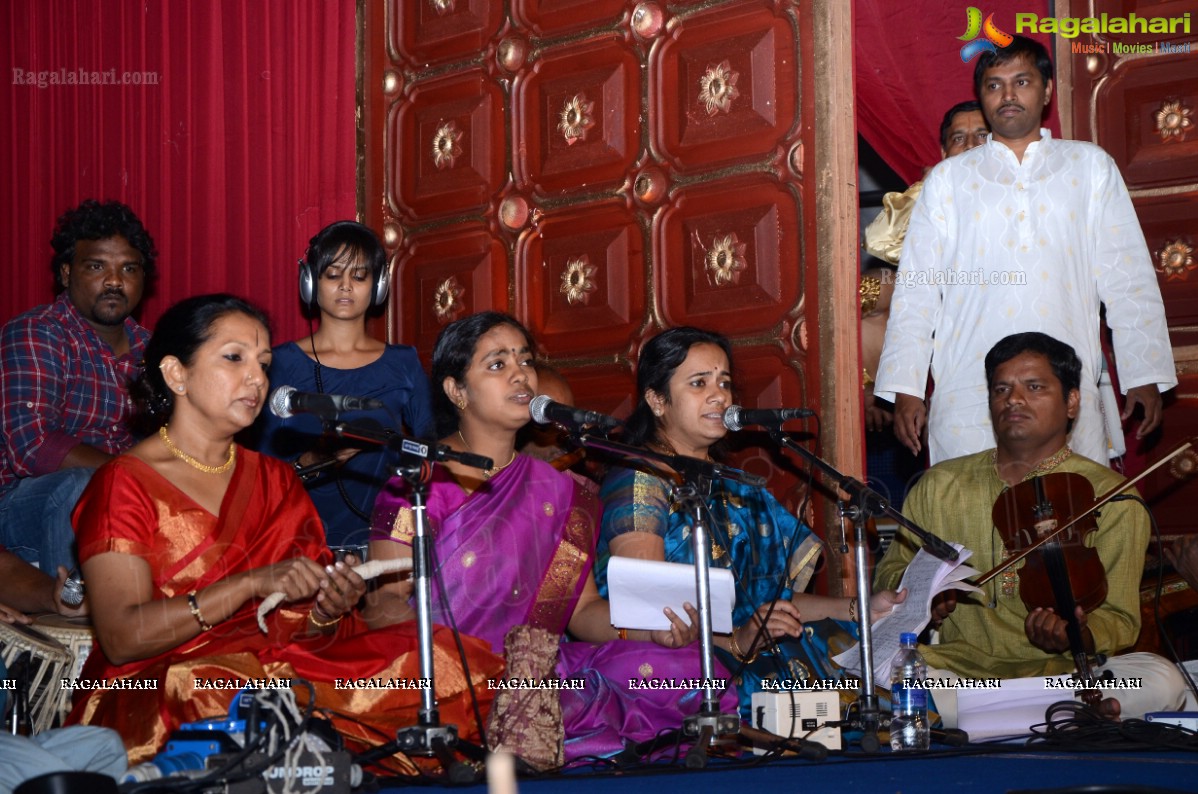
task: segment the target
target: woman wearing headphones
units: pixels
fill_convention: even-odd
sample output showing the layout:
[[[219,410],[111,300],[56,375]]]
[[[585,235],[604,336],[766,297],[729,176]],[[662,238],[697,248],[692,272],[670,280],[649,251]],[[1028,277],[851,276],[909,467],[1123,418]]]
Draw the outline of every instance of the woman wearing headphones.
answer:
[[[385,252],[375,232],[354,221],[338,221],[322,229],[311,239],[305,259],[300,261],[300,297],[311,316],[319,315],[319,326],[310,336],[274,348],[270,375],[272,389],[287,385],[301,391],[374,398],[385,403],[385,410],[356,412],[345,418],[358,423],[370,423],[420,437],[431,436],[433,426],[428,381],[413,347],[385,344],[367,333],[366,322],[371,309],[385,304],[388,288]],[[369,538],[370,513],[379,490],[391,475],[397,456],[378,447],[358,448],[341,439],[324,435],[320,417],[302,413],[282,420],[267,409],[263,421],[260,450],[294,462],[325,525],[329,545],[334,548],[351,547],[360,556]],[[328,465],[305,475],[304,471],[322,463]]]

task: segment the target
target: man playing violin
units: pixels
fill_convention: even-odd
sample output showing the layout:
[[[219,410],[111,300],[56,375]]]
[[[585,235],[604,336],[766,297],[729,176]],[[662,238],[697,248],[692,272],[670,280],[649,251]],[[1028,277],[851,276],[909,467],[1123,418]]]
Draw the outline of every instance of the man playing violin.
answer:
[[[967,564],[985,572],[1011,556],[991,515],[996,501],[1008,489],[1046,474],[1072,472],[1087,479],[1097,494],[1105,494],[1123,480],[1115,471],[1072,452],[1067,443],[1072,424],[1078,415],[1081,363],[1071,346],[1039,332],[1013,334],[996,343],[985,359],[990,415],[996,438],[996,448],[943,462],[929,469],[913,488],[903,505],[907,516],[931,532],[974,551]],[[1066,622],[1054,607],[1027,608],[1019,592],[1022,561],[984,585],[984,594],[947,591],[933,601],[932,621],[940,630],[941,643],[921,648],[929,665],[964,678],[1023,678],[1076,673]],[[1075,611],[1085,654],[1110,656],[1134,645],[1140,630],[1139,586],[1149,534],[1149,518],[1140,504],[1117,502],[1104,506],[1084,544],[1096,550],[1109,587],[1106,598],[1088,614],[1079,606]],[[1131,654],[1112,658],[1094,669],[1096,675],[1109,670],[1117,680],[1143,679],[1139,689],[1102,690],[1104,697],[1117,699],[1119,705],[1103,700],[1104,713],[1139,718],[1146,712],[1180,707],[1183,694],[1183,681],[1174,666],[1154,654]],[[920,544],[902,529],[877,567],[875,587],[895,588]],[[956,717],[953,693],[939,690],[933,693],[946,725]],[[1060,690],[1045,689],[1045,706],[1063,698]],[[1043,721],[1043,707],[1029,715],[1028,725]]]

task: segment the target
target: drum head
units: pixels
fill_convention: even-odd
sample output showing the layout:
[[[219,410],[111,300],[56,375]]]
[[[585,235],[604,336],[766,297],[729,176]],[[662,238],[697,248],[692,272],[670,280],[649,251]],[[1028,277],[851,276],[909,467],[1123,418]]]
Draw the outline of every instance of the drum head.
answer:
[[[24,650],[41,650],[52,656],[67,653],[67,649],[57,641],[45,634],[30,626],[19,624],[0,623],[0,646],[7,647],[14,646]]]

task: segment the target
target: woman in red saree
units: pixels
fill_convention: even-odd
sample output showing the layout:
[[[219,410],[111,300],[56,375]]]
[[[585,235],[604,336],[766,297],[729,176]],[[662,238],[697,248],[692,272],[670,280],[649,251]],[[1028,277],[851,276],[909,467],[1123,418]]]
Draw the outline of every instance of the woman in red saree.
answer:
[[[239,683],[254,680],[304,678],[315,684],[317,707],[332,710],[337,728],[349,738],[373,745],[392,739],[397,728],[414,724],[420,700],[418,653],[412,624],[369,632],[356,610],[366,585],[350,568],[355,560],[334,564],[317,513],[289,464],[236,446],[232,436],[253,423],[265,400],[271,351],[267,321],[257,309],[234,296],[216,295],[187,299],[166,311],[146,352],[146,372],[135,388],[151,416],[165,421],[158,432],[97,471],[75,511],[75,524],[98,643],[79,680],[72,721],[108,726],[121,733],[133,764],[153,756],[180,723],[226,715]],[[442,720],[459,726],[464,737],[477,732],[466,678],[451,640],[443,631],[435,635],[436,686]],[[476,684],[501,672],[503,662],[480,642],[467,640],[469,670],[485,709],[489,692]],[[256,608],[261,599],[278,590],[286,594],[286,604],[268,616],[268,634],[257,629]],[[364,683],[402,688],[361,688]],[[306,690],[295,688],[302,704]]]

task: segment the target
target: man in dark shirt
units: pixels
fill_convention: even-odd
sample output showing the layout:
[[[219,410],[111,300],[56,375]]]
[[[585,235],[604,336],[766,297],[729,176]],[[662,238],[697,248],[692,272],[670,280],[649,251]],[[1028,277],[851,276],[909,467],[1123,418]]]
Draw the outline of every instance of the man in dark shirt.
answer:
[[[0,543],[54,577],[59,566],[72,567],[74,537],[69,515],[95,467],[132,446],[134,440],[128,423],[133,407],[126,387],[139,370],[149,333],[130,317],[155,271],[155,243],[133,212],[122,203],[88,200],[59,217],[51,243],[54,249],[51,268],[60,292],[55,302],[31,310],[4,324],[0,338]]]

